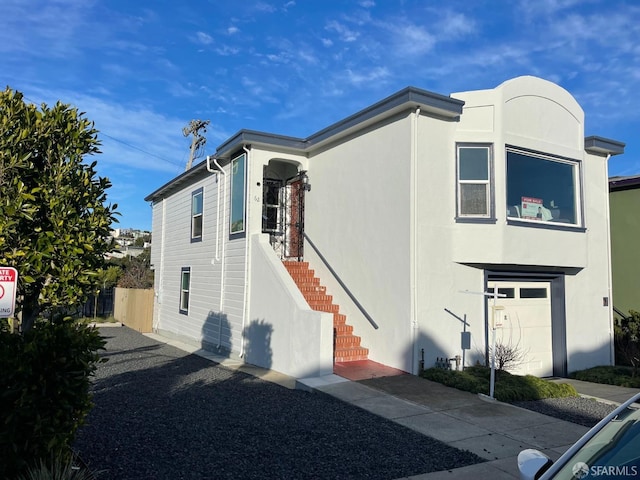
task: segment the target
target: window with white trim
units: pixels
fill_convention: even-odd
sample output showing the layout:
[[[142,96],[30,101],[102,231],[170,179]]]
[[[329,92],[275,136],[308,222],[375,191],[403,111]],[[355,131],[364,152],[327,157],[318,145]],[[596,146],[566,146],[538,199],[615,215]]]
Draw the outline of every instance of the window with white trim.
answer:
[[[246,183],[245,175],[246,171],[245,166],[247,156],[243,153],[231,161],[231,198],[230,221],[230,235],[239,234],[245,232],[246,194]]]
[[[191,212],[191,241],[193,242],[202,240],[203,224],[203,188],[200,188],[192,193]]]
[[[190,277],[191,271],[190,267],[184,267],[181,269],[180,286],[180,297],[179,312],[182,314],[188,314],[189,306],[190,282]]]
[[[507,212],[508,218],[522,221],[554,225],[581,226],[582,220],[580,194],[580,165],[579,161],[508,147],[506,152]]]
[[[492,187],[492,150],[491,145],[469,144],[458,144],[457,149],[457,218],[486,219],[493,217],[492,206],[492,198],[493,194]]]

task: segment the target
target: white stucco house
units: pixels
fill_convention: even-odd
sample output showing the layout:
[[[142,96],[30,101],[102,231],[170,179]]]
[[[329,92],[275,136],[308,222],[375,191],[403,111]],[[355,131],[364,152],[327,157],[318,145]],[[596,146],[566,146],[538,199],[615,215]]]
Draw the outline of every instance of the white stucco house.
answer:
[[[595,136],[584,137],[584,112],[572,95],[557,85],[536,77],[517,77],[492,89],[441,95],[409,87],[304,139],[243,129],[216,149],[216,153],[147,196],[153,207],[152,263],[156,272],[154,328],[158,333],[245,358],[248,363],[264,366],[299,378],[332,373],[334,357],[340,362],[364,358],[416,374],[423,359],[427,368],[440,357],[464,356],[466,366],[485,358],[494,325],[498,342],[515,347],[524,354],[516,372],[548,376],[613,362],[607,158],[624,152],[624,143]],[[498,287],[497,309],[484,293],[492,291]]]

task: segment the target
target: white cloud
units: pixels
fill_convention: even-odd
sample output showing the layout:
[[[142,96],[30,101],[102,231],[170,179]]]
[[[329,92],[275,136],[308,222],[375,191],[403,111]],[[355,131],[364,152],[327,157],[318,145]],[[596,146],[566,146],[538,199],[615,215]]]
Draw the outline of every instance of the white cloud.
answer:
[[[376,5],[374,1],[372,0],[361,0],[359,3],[360,6],[364,8],[371,8],[375,6]]]
[[[325,27],[326,30],[331,31],[337,33],[341,40],[345,42],[353,42],[357,40],[360,35],[359,33],[352,30],[342,23],[334,20],[329,21]]]
[[[238,27],[235,26],[231,26],[227,28],[227,34],[229,35],[233,35],[239,32],[240,31]]]
[[[367,71],[355,72],[351,69],[347,69],[346,74],[349,83],[358,87],[368,83],[377,82],[383,81],[389,77],[390,77],[390,71],[385,67],[377,67]]]
[[[423,27],[416,25],[409,24],[396,29],[394,41],[396,45],[396,54],[401,55],[420,55],[431,51],[436,42],[436,38]]]
[[[196,38],[197,42],[206,45],[213,43],[213,38],[208,34],[204,32],[199,31],[197,32],[196,33]]]
[[[330,39],[326,38],[322,38],[321,41],[323,45],[323,46],[327,47],[331,47],[333,45],[333,41]]]

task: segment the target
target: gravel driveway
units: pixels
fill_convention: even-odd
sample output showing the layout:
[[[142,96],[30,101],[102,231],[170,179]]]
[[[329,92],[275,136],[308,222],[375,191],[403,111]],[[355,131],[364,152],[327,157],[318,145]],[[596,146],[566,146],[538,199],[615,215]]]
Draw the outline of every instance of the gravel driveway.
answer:
[[[482,462],[476,455],[452,447],[326,395],[288,389],[218,365],[200,357],[157,342],[129,328],[101,328],[101,333],[108,341],[104,357],[109,360],[98,368],[94,384],[94,407],[75,441],[75,449],[93,471],[101,471],[99,479],[127,480],[257,478],[390,479],[449,469]]]

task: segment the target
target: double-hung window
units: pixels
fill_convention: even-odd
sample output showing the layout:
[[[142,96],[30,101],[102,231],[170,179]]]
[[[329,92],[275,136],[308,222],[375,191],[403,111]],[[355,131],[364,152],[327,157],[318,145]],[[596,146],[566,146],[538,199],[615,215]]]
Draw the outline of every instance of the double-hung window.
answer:
[[[582,225],[580,185],[580,162],[575,160],[507,146],[506,156],[507,206],[508,218],[512,220],[518,220],[541,224],[572,226],[578,227]]]
[[[202,241],[203,225],[203,188],[200,188],[192,193],[191,204],[191,242]]]
[[[493,218],[492,163],[492,146],[485,144],[458,144],[457,149],[457,218],[465,220],[476,220],[489,219]]]
[[[181,271],[180,284],[180,288],[179,313],[184,314],[188,314],[189,306],[190,284],[190,273],[191,275],[190,267],[182,267]]]

